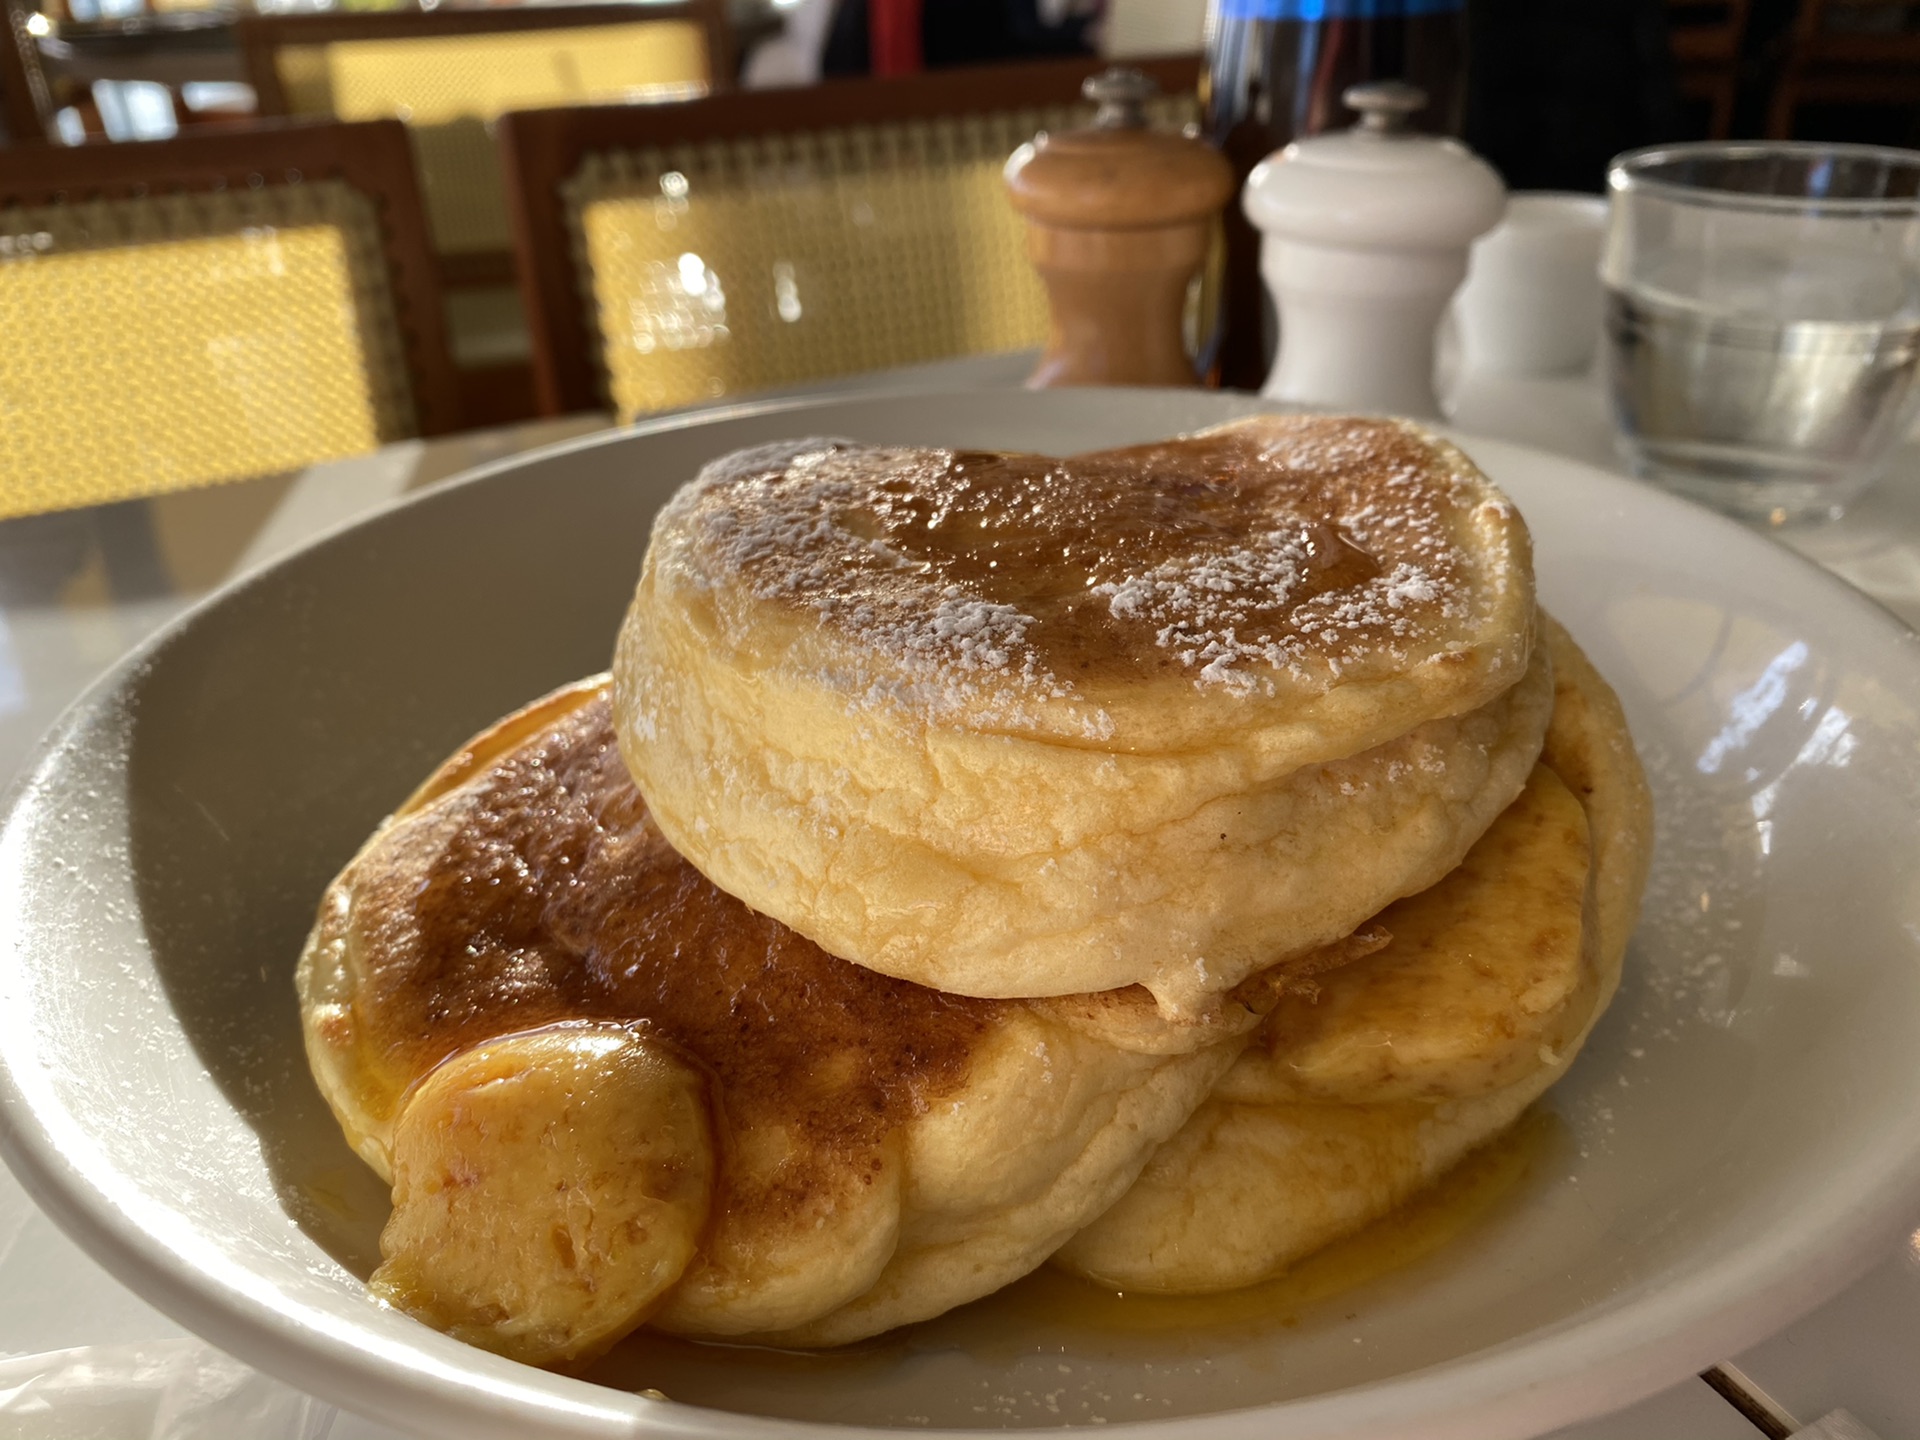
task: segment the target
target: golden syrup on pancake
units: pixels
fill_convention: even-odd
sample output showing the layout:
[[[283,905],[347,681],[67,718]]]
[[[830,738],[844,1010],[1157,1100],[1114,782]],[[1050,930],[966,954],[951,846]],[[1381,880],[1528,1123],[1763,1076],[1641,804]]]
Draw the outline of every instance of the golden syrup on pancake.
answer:
[[[834,1396],[892,1383],[915,1358],[957,1351],[983,1366],[1010,1367],[1037,1354],[1063,1357],[1118,1352],[1142,1362],[1188,1360],[1217,1344],[1270,1334],[1283,1357],[1288,1332],[1355,1319],[1359,1291],[1392,1278],[1472,1234],[1524,1195],[1530,1177],[1552,1174],[1566,1135],[1558,1116],[1537,1106],[1505,1133],[1471,1155],[1430,1189],[1360,1232],[1309,1257],[1276,1279],[1230,1292],[1200,1296],[1118,1294],[1048,1267],[946,1316],[832,1351],[801,1351],[687,1340],[644,1331],[633,1334],[587,1372],[584,1378],[628,1390],[655,1388],[678,1402],[828,1418]]]
[[[344,1143],[283,1150],[273,1157],[281,1198],[295,1222],[338,1263],[364,1280],[380,1262],[378,1237],[391,1208],[388,1186],[358,1157],[346,1151]]]
[[[1462,482],[1427,438],[1390,421],[1302,415],[1209,434],[1068,457],[896,448],[821,441],[749,451],[718,461],[662,515],[666,531],[689,542],[677,564],[699,574],[724,607],[729,593],[813,612],[826,629],[907,669],[930,667],[966,681],[990,670],[1061,699],[1063,686],[1128,681],[1164,671],[1190,672],[1198,685],[1251,693],[1267,671],[1335,661],[1335,673],[1399,647],[1437,645],[1472,608],[1485,581],[1465,536],[1486,491]]]
[[[401,1084],[416,1083],[444,1059],[505,1033],[585,1021],[647,1018],[652,1034],[710,1073],[734,1122],[781,1126],[833,1164],[860,1153],[916,1107],[958,1084],[974,1044],[990,1028],[1001,1002],[949,996],[842,961],[719,890],[673,850],[657,829],[618,752],[605,687],[554,698],[559,717],[494,759],[443,805],[404,817],[355,862],[353,923],[363,925],[356,1009]]]

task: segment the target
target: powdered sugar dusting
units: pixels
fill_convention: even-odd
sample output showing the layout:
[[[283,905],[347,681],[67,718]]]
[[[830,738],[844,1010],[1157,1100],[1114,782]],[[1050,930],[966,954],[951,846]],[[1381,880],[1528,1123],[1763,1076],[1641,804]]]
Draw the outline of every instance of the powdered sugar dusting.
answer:
[[[1155,643],[1192,671],[1197,688],[1220,687],[1232,694],[1273,693],[1275,672],[1307,673],[1316,657],[1336,676],[1354,659],[1355,641],[1364,640],[1398,664],[1406,647],[1433,630],[1434,616],[1451,623],[1466,619],[1470,608],[1457,578],[1456,541],[1432,495],[1448,486],[1435,477],[1431,456],[1391,456],[1375,431],[1310,423],[1262,446],[1254,457],[1261,466],[1318,478],[1361,470],[1375,499],[1346,507],[1330,528],[1309,523],[1257,531],[1229,550],[1174,557],[1149,572],[1094,585],[1117,619],[1146,619],[1155,625]],[[1385,572],[1319,591],[1310,588],[1317,561],[1322,572],[1341,549],[1372,556],[1397,552],[1402,556]]]
[[[959,662],[968,669],[987,667],[1004,670],[1012,653],[1021,643],[1034,618],[1011,606],[968,597],[951,585],[943,593],[934,610],[930,627],[931,638],[938,645],[957,645]]]
[[[900,550],[872,520],[876,495],[891,482],[907,490],[943,468],[946,452],[894,451],[816,437],[731,454],[709,466],[674,505],[725,492],[726,504],[701,508],[704,540],[722,556],[722,565],[695,569],[709,587],[744,580],[754,599],[798,602],[853,638],[886,664],[828,678],[866,705],[894,704],[938,716],[965,710],[1011,719],[1027,705],[1072,699],[1072,691],[1039,662],[1027,639],[1036,616],[953,581],[928,594],[932,566]],[[1080,726],[1091,739],[1110,734],[1111,720],[1091,709]]]
[[[1251,692],[1260,681],[1244,667],[1253,659],[1277,667],[1295,663],[1282,644],[1265,636],[1240,638],[1259,606],[1284,605],[1302,580],[1313,541],[1300,531],[1276,530],[1250,536],[1245,544],[1219,553],[1176,556],[1144,574],[1092,585],[1093,594],[1107,597],[1110,614],[1121,620],[1143,620],[1155,626],[1155,645],[1172,652],[1182,665],[1196,670],[1195,683],[1203,687],[1219,685],[1234,693]]]
[[[1113,728],[1086,688],[1184,673],[1199,691],[1230,697],[1316,692],[1354,673],[1393,673],[1455,643],[1486,610],[1477,589],[1525,588],[1524,554],[1462,555],[1471,512],[1490,503],[1485,485],[1452,473],[1422,436],[1394,423],[1278,416],[1257,428],[1053,461],[1040,457],[884,448],[816,438],[744,451],[711,465],[662,518],[698,551],[683,572],[717,593],[739,586],[755,599],[810,609],[833,636],[825,679],[870,703],[1012,720],[1044,710],[1089,737]]]

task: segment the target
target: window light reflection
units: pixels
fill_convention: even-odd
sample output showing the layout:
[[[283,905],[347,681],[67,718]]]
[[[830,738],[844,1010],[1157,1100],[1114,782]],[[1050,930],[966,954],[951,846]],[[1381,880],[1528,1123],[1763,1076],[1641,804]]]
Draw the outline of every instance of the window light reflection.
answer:
[[[798,322],[803,313],[794,265],[787,261],[774,262],[772,269],[776,310],[781,320],[788,323]]]
[[[1859,742],[1851,730],[1851,716],[1838,706],[1830,706],[1786,769],[1768,785],[1755,792],[1749,802],[1754,818],[1761,824],[1763,841],[1770,829],[1772,812],[1777,802],[1781,785],[1786,776],[1796,769],[1824,764],[1836,768],[1846,768]]]
[[[690,296],[699,297],[707,292],[707,272],[704,262],[698,254],[684,253],[678,258],[678,268],[682,289]]]
[[[1752,686],[1733,697],[1728,722],[1705,748],[1696,762],[1697,770],[1705,774],[1716,774],[1730,755],[1743,749],[1760,728],[1788,698],[1788,677],[1806,662],[1809,652],[1805,643],[1796,641],[1775,657]]]
[[[649,262],[637,294],[627,304],[630,343],[640,354],[707,348],[728,338],[730,332],[726,322],[726,296],[718,274],[697,253],[685,252],[670,266],[660,261]]]

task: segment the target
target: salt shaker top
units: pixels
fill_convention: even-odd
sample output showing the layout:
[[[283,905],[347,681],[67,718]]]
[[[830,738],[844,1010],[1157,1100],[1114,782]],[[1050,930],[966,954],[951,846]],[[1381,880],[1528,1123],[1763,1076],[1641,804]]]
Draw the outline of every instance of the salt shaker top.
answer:
[[[1200,140],[1148,129],[1144,103],[1158,91],[1152,79],[1138,71],[1116,67],[1086,81],[1082,92],[1099,106],[1092,127],[1042,136],[1015,151],[1005,170],[1013,205],[1032,221],[1075,229],[1133,229],[1188,224],[1211,217],[1231,195],[1234,181],[1226,161]]]
[[[1246,184],[1242,203],[1251,222],[1271,236],[1340,248],[1410,250],[1463,249],[1500,220],[1505,204],[1505,186],[1490,167],[1457,141],[1418,134],[1407,122],[1426,102],[1425,93],[1398,80],[1353,85],[1342,97],[1362,118],[1352,129],[1296,141],[1257,165]]]

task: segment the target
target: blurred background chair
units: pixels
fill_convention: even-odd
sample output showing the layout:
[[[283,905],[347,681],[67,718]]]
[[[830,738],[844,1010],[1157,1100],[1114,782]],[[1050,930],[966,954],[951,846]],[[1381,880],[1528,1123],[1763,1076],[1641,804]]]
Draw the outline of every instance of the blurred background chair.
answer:
[[[726,94],[670,106],[576,108],[510,113],[498,125],[543,409],[552,414],[609,406],[624,417],[835,376],[968,354],[1012,351],[1044,342],[1047,306],[1001,177],[1006,158],[1038,130],[1087,123],[1079,87],[1101,62],[1081,59],[927,73],[910,79],[838,80],[807,89]],[[1144,62],[1163,88],[1153,119],[1176,127],[1196,118],[1197,57]]]
[[[345,120],[396,118],[408,124],[449,313],[450,337],[467,411],[474,424],[519,418],[532,410],[526,331],[513,274],[512,243],[491,125],[502,112],[539,106],[685,99],[728,86],[733,63],[723,0],[643,0],[636,2],[241,15],[237,37],[261,115],[323,116]]]
[[[33,9],[34,0],[6,0],[26,16],[16,33],[26,40],[22,61],[40,75],[43,104],[40,117],[46,137],[79,144],[88,137],[166,139],[183,127],[205,121],[229,121],[251,115],[253,98],[241,74],[231,9],[153,9],[79,21],[69,13],[53,20],[47,10],[82,8],[65,0],[41,0],[42,9]]]
[[[0,126],[4,127],[4,139],[14,143],[47,138],[53,112],[52,99],[33,30],[39,13],[21,0],[0,0]]]
[[[1908,112],[1899,130],[1885,138],[1908,144],[1920,143],[1920,0],[1802,0],[1789,35],[1783,65],[1773,90],[1767,125],[1768,136],[1786,138],[1794,134],[1800,108],[1810,104],[1891,107]]]
[[[436,280],[404,127],[387,121],[357,124],[277,125],[149,143],[11,146],[0,153],[0,518],[83,505],[274,473],[458,427]]]
[[[1707,113],[1704,131],[1709,138],[1722,139],[1731,136],[1742,77],[1742,57],[1749,16],[1749,0],[1669,0],[1668,20],[1678,93],[1685,100],[1704,103]]]

